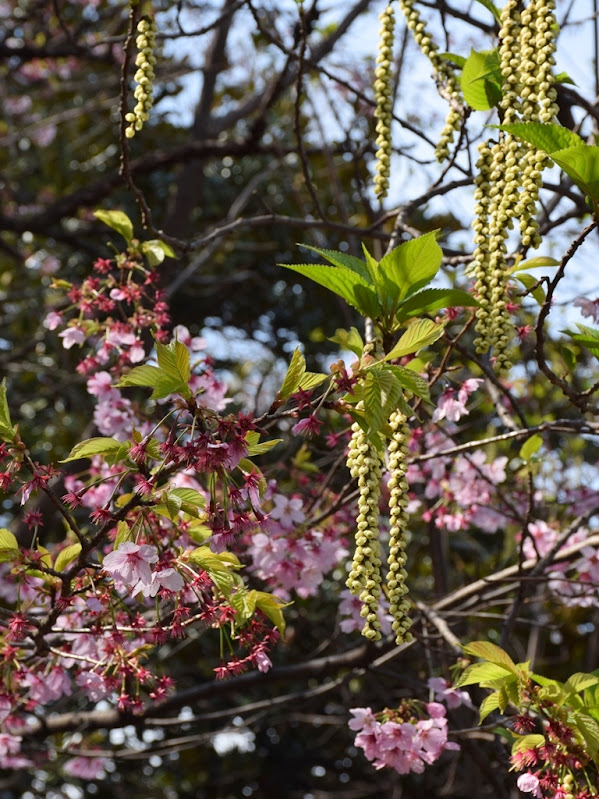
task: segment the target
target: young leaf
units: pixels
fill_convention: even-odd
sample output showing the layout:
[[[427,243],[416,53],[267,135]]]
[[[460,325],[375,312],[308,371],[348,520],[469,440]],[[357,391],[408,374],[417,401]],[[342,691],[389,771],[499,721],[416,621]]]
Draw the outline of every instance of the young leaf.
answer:
[[[568,148],[552,153],[551,157],[558,166],[571,177],[575,184],[588,196],[594,201],[599,200],[599,146],[590,146],[582,143],[582,145]]]
[[[402,357],[406,355],[412,354],[436,341],[442,336],[444,328],[431,320],[426,319],[422,319],[411,323],[407,329],[396,344],[389,353],[385,356],[385,360],[390,360]]]
[[[291,395],[296,392],[299,387],[301,379],[306,371],[306,365],[305,358],[298,347],[294,352],[289,366],[279,393],[280,399],[286,399]]]
[[[285,630],[285,622],[282,609],[290,604],[284,602],[275,596],[266,592],[253,590],[248,593],[251,595],[256,607],[260,609],[271,621],[283,636]]]
[[[463,647],[464,651],[468,654],[485,660],[497,665],[501,666],[514,674],[518,673],[517,666],[508,654],[502,649],[496,645],[490,642],[478,641],[480,642],[473,642]]]
[[[534,454],[536,454],[543,444],[543,440],[541,436],[537,434],[535,434],[527,439],[520,449],[519,456],[523,461],[528,462]]]
[[[493,711],[499,708],[500,702],[500,691],[495,691],[486,697],[482,702],[480,706],[480,711],[479,724],[481,724],[488,715]]]
[[[523,272],[515,275],[516,279],[523,284],[539,305],[543,304],[545,300],[545,292],[543,287],[539,282],[538,278]]]
[[[551,257],[545,256],[537,256],[521,262],[516,265],[509,270],[510,274],[514,274],[518,272],[533,268],[559,266],[559,261]]]
[[[431,402],[430,398],[429,389],[427,381],[411,369],[398,365],[388,365],[384,368],[391,370],[403,388],[409,391],[428,402]]]
[[[0,528],[0,550],[14,550],[18,553],[19,546],[16,538],[12,532],[5,528]]]
[[[362,277],[368,283],[374,284],[372,280],[366,263],[360,259],[345,253],[323,249],[303,244],[299,245],[318,254],[334,266],[340,266],[349,269]]]
[[[299,388],[305,391],[308,391],[316,387],[329,378],[329,375],[322,373],[306,372],[301,379],[299,386]]]
[[[502,98],[502,77],[499,58],[497,50],[482,51],[478,52],[472,49],[463,69],[461,79],[461,86],[466,103],[475,110],[488,110],[498,104]]]
[[[104,437],[97,437],[82,441],[74,446],[67,458],[60,461],[62,463],[66,463],[72,461],[90,457],[94,455],[104,455],[115,452],[121,448],[124,443],[112,438]]]
[[[127,542],[133,540],[133,532],[129,526],[125,521],[119,521],[117,525],[117,532],[114,543],[114,550],[118,549],[121,543]]]
[[[169,245],[160,240],[150,240],[144,242],[140,245],[140,249],[145,256],[150,267],[154,267],[163,262],[166,256],[171,257],[175,257],[175,253]]]
[[[599,684],[599,677],[590,673],[574,673],[567,679],[563,689],[566,694],[578,693],[588,688]]]
[[[544,745],[545,741],[545,737],[540,734],[528,734],[530,735],[518,736],[512,747],[511,751],[512,755],[524,750],[533,749],[538,746]]]
[[[456,687],[459,687],[472,684],[478,684],[482,687],[489,687],[489,683],[493,683],[492,687],[497,688],[508,680],[515,678],[512,672],[506,668],[492,663],[487,662],[485,663],[476,663],[466,668],[456,683]]]
[[[360,334],[356,328],[352,326],[348,331],[341,328],[337,329],[334,336],[330,337],[329,340],[338,344],[343,349],[352,351],[358,358],[361,358],[364,347],[364,343]]]
[[[107,211],[101,210],[96,210],[93,215],[100,221],[115,230],[122,235],[129,246],[133,237],[133,226],[131,221],[127,215],[123,212],[118,210]]]
[[[526,141],[549,155],[567,148],[586,146],[583,140],[574,132],[557,124],[553,124],[533,122],[523,122],[496,126],[500,129]]]
[[[8,443],[13,442],[15,433],[14,428],[11,422],[7,399],[6,384],[6,380],[5,377],[0,385],[0,439]]]
[[[480,304],[470,293],[457,289],[432,288],[423,290],[413,295],[399,304],[395,318],[396,322],[402,322],[409,317],[432,313],[437,310],[452,307],[476,307]]]
[[[157,358],[159,367],[171,379],[187,385],[191,375],[189,351],[185,345],[178,341],[173,341],[168,345],[164,345],[156,341]]]
[[[442,259],[442,251],[436,240],[436,230],[402,244],[383,257],[379,265],[380,269],[392,283],[398,287],[399,291],[398,296],[393,298],[394,303],[398,302],[414,293],[429,283],[436,275],[440,267]]]
[[[450,62],[454,64],[457,68],[462,69],[466,62],[466,58],[460,55],[450,52],[445,52],[443,53],[438,53],[438,57]]]
[[[572,714],[572,718],[575,725],[584,740],[586,745],[586,749],[596,763],[597,763],[599,752],[599,724],[586,712],[579,711]]]
[[[79,555],[81,551],[81,543],[76,543],[66,547],[59,552],[54,563],[54,569],[58,572],[64,571],[68,565],[74,561]]]
[[[272,439],[259,443],[260,435],[255,431],[250,431],[246,434],[245,439],[248,444],[248,456],[252,457],[253,456],[263,454],[269,451],[279,443],[283,441],[283,439]]]
[[[298,273],[329,289],[341,297],[351,306],[358,310],[361,314],[374,318],[378,317],[380,313],[380,306],[375,292],[366,280],[353,271],[344,267],[332,267],[312,264],[296,265],[279,265]]]

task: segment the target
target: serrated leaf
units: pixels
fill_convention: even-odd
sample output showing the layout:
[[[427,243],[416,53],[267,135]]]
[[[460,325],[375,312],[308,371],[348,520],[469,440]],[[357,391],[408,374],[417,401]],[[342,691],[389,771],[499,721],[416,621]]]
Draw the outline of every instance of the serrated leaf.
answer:
[[[517,666],[507,652],[491,642],[479,641],[468,644],[463,647],[464,651],[468,654],[485,660],[496,665],[502,666],[514,674],[518,673]]]
[[[306,365],[305,358],[298,347],[294,352],[282,385],[278,393],[281,399],[286,399],[298,390],[301,380],[306,370]]]
[[[526,273],[520,273],[515,275],[515,277],[528,291],[540,306],[545,302],[545,292],[543,286],[540,284],[538,279],[533,276]]]
[[[260,435],[254,431],[250,431],[246,436],[245,439],[248,444],[248,456],[252,456],[264,454],[283,441],[283,439],[273,439],[262,442],[259,442]]]
[[[159,368],[171,379],[187,384],[191,376],[190,357],[187,347],[181,342],[174,340],[168,345],[164,345],[157,341],[156,346],[157,357]]]
[[[500,129],[528,142],[536,148],[550,155],[566,148],[575,148],[579,146],[587,147],[581,137],[572,131],[557,124],[553,124],[533,122],[524,122],[496,126]]]
[[[299,388],[305,391],[309,391],[321,384],[331,376],[323,373],[306,372],[303,376],[300,382]]]
[[[285,631],[285,621],[282,609],[290,604],[284,602],[272,594],[260,591],[250,591],[249,594],[252,595],[256,606],[266,615],[279,631],[282,636]]]
[[[131,221],[127,215],[123,212],[118,210],[107,211],[101,210],[95,210],[93,214],[97,219],[113,229],[123,236],[129,246],[133,237],[133,226]]]
[[[217,555],[210,550],[208,546],[202,546],[193,550],[189,555],[189,560],[197,565],[207,573],[212,581],[226,597],[228,596],[235,585],[239,584],[239,578],[231,570],[240,567],[238,559],[231,553],[222,553]]]
[[[340,296],[351,306],[365,316],[375,318],[380,315],[380,306],[375,292],[366,280],[356,273],[345,267],[334,267],[310,264],[298,265],[292,265],[278,264],[310,279]]]
[[[364,343],[360,334],[356,328],[352,326],[349,331],[339,328],[336,330],[335,335],[327,339],[330,341],[338,344],[343,349],[351,351],[359,358],[363,355]]]
[[[512,747],[511,753],[512,755],[524,750],[533,749],[536,747],[541,746],[545,744],[545,737],[540,734],[528,734],[530,735],[518,736],[516,739]]]
[[[582,145],[560,150],[551,154],[551,157],[558,166],[571,177],[575,184],[588,196],[594,201],[599,200],[599,146]]]
[[[481,703],[480,708],[479,724],[481,724],[488,715],[493,711],[498,709],[500,704],[500,691],[495,691],[486,697]]]
[[[588,688],[599,684],[599,677],[590,673],[574,673],[566,681],[563,689],[566,694],[577,693],[582,691]]]
[[[191,488],[181,487],[179,488],[169,489],[169,495],[177,497],[181,501],[183,510],[188,513],[187,506],[193,508],[204,508],[206,505],[206,499],[198,490]]]
[[[466,58],[458,54],[450,52],[445,52],[443,53],[438,53],[438,57],[447,61],[453,62],[458,68],[462,68],[466,62]]]
[[[518,272],[533,268],[559,266],[560,262],[554,258],[546,256],[537,256],[521,262],[516,265],[509,270],[510,274],[514,274]]]
[[[433,231],[419,237],[403,243],[384,256],[379,265],[381,271],[386,277],[390,283],[397,287],[397,295],[390,298],[393,306],[425,286],[436,276],[442,261],[442,251],[436,240],[437,231]]]
[[[18,553],[19,547],[18,542],[16,538],[12,532],[5,528],[0,528],[0,549],[5,550],[14,550]]]
[[[117,531],[113,547],[115,551],[123,543],[128,542],[133,540],[133,532],[129,526],[125,521],[122,520],[117,523]]]
[[[586,712],[573,712],[572,717],[575,727],[580,733],[586,745],[586,749],[596,763],[597,762],[599,750],[599,723]]]
[[[5,377],[0,385],[0,439],[8,443],[12,443],[14,440],[14,428],[12,424],[7,399],[6,381]]]
[[[438,310],[453,307],[476,307],[480,304],[473,296],[464,291],[457,289],[432,288],[420,291],[401,303],[398,307],[395,317],[396,321],[403,321],[409,317],[432,313]]]
[[[488,687],[490,682],[503,681],[514,678],[512,672],[506,668],[493,663],[486,662],[484,663],[476,663],[466,668],[456,683],[456,687],[459,687],[472,684],[478,684],[482,687]],[[497,688],[498,684],[491,686]]]
[[[391,370],[403,388],[409,391],[428,402],[430,402],[429,386],[426,380],[409,368],[404,367],[400,365],[388,365],[387,368]]]
[[[364,398],[365,414],[369,424],[369,435],[379,432],[387,421],[392,411],[396,408],[401,392],[401,385],[390,370],[377,369],[369,371],[364,382]]]
[[[81,442],[75,445],[67,458],[60,461],[60,463],[64,463],[85,458],[89,458],[95,455],[104,455],[115,452],[121,448],[124,443],[112,438],[106,437],[95,437]]]
[[[121,377],[116,385],[118,387],[131,387],[135,386],[144,387],[148,387],[155,388],[164,377],[162,370],[155,366],[147,365],[141,365],[133,368],[126,374]]]
[[[323,249],[303,244],[299,244],[302,247],[318,254],[334,266],[340,266],[349,269],[362,277],[368,283],[373,284],[368,268],[365,262],[360,259],[345,253]]]
[[[461,79],[461,86],[465,101],[472,108],[476,110],[489,110],[498,104],[502,98],[502,76],[499,58],[497,50],[482,51],[478,52],[471,48],[470,54],[463,67]]]
[[[75,543],[66,547],[59,552],[54,563],[54,570],[58,572],[64,571],[68,565],[69,565],[79,556],[82,547],[80,543]]]
[[[523,461],[528,462],[534,454],[535,455],[539,450],[543,443],[543,437],[537,434],[535,434],[528,439],[527,439],[520,449],[519,456]]]
[[[412,354],[438,340],[443,334],[444,327],[428,319],[422,319],[414,322],[410,325],[389,353],[385,356],[385,360],[390,360]]]

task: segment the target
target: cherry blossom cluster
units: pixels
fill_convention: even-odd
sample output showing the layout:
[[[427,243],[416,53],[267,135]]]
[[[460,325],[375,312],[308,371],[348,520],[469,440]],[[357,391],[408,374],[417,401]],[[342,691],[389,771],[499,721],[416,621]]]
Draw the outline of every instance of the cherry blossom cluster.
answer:
[[[400,774],[415,773],[421,774],[427,766],[436,762],[444,751],[460,749],[458,744],[448,741],[448,725],[445,706],[437,702],[430,702],[424,705],[414,702],[406,702],[396,711],[387,710],[374,714],[370,708],[354,708],[349,710],[354,718],[349,721],[350,730],[357,731],[355,745],[360,748],[377,769],[387,767],[392,768]]]

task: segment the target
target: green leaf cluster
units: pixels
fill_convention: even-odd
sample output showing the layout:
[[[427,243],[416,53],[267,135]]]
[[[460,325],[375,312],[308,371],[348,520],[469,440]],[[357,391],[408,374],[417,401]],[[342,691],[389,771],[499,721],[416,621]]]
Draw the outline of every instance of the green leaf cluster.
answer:
[[[477,302],[472,296],[463,291],[455,289],[441,289],[420,291],[435,278],[441,264],[442,252],[436,240],[437,231],[433,231],[398,246],[378,261],[363,247],[365,260],[343,253],[311,247],[306,247],[326,259],[330,266],[316,264],[280,265],[305,276],[335,293],[364,316],[372,318],[384,336],[394,333],[411,318],[451,306],[477,306]]]
[[[152,388],[151,399],[161,399],[171,394],[178,394],[187,399],[191,398],[192,394],[189,384],[191,372],[189,351],[185,345],[176,340],[167,345],[156,342],[156,347],[158,366],[144,365],[135,367],[117,383],[117,387],[127,387],[136,386]]]

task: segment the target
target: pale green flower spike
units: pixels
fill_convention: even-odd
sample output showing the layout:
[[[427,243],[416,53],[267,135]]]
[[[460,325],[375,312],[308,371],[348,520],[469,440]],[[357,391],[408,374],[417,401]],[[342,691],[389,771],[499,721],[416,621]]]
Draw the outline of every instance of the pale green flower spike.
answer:
[[[374,114],[377,120],[376,129],[377,135],[376,144],[378,148],[376,155],[376,175],[374,179],[374,192],[380,200],[384,199],[387,195],[389,185],[390,163],[392,148],[392,80],[393,44],[395,20],[393,8],[389,4],[379,17],[382,24],[379,33],[380,37],[374,86],[376,106]]]
[[[137,29],[138,35],[136,39],[136,45],[139,51],[135,63],[138,68],[134,76],[137,83],[134,93],[137,103],[133,110],[125,115],[125,119],[129,124],[125,131],[126,138],[133,138],[137,132],[141,130],[144,124],[149,118],[149,113],[153,103],[153,89],[152,82],[155,76],[154,69],[156,58],[154,54],[156,43],[157,26],[153,18],[145,17],[138,22]]]

